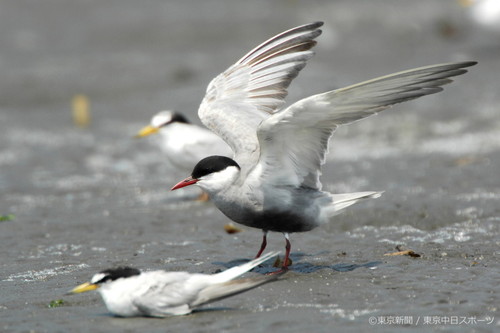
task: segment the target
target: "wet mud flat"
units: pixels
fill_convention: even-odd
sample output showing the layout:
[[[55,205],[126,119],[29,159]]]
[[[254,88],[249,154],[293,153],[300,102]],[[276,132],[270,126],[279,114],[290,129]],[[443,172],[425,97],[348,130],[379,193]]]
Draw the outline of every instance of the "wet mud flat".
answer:
[[[500,136],[498,77],[500,66],[498,39],[467,21],[462,10],[452,2],[347,1],[303,3],[285,1],[238,4],[231,1],[175,2],[95,1],[67,2],[54,0],[43,5],[27,2],[1,2],[0,105],[0,246],[2,251],[0,283],[0,332],[96,332],[149,331],[230,332],[307,331],[321,332],[398,331],[408,329],[423,331],[494,332],[500,324],[499,298]],[[212,273],[253,258],[260,243],[261,231],[243,227],[243,232],[228,235],[222,227],[229,222],[211,203],[194,202],[197,190],[169,192],[169,188],[186,175],[170,166],[156,146],[155,138],[141,141],[131,138],[157,110],[172,108],[184,112],[197,124],[196,111],[209,80],[265,39],[287,28],[315,20],[326,21],[314,57],[292,84],[287,101],[292,102],[306,96],[405,69],[447,61],[476,60],[480,62],[441,93],[404,104],[336,132],[322,179],[325,190],[338,193],[369,190],[386,191],[381,198],[355,205],[315,231],[291,235],[293,266],[281,279],[244,294],[209,305],[189,316],[161,319],[112,317],[97,294],[65,296],[66,292],[100,270],[117,265],[128,265],[143,269],[162,269]],[[71,99],[81,93],[89,99],[92,121],[86,129],[75,126],[71,113]],[[283,235],[272,233],[268,240],[269,250],[284,250]],[[248,275],[265,273],[273,269],[270,261]],[[400,249],[410,249],[417,255],[385,256]]]

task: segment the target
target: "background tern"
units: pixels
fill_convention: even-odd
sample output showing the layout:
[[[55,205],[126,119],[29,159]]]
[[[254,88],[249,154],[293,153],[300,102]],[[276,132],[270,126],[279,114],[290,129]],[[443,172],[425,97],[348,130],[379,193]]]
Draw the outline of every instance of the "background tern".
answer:
[[[287,270],[290,248],[289,233],[309,231],[327,222],[338,212],[362,199],[379,197],[382,192],[364,192],[336,194],[321,191],[320,174],[328,148],[329,140],[337,127],[369,116],[384,110],[395,104],[442,91],[441,86],[451,82],[451,77],[467,73],[464,68],[477,64],[473,61],[434,65],[405,71],[381,77],[344,88],[307,97],[282,110],[288,86],[313,54],[311,50],[320,31],[321,21],[288,30],[259,45],[210,82],[198,113],[202,122],[227,142],[234,152],[234,159],[220,156],[207,157],[197,164],[189,177],[175,185],[172,190],[195,184],[208,193],[215,204],[226,216],[236,222],[263,230],[264,235],[257,258],[266,246],[267,231],[283,232],[286,239],[286,252],[282,270]]]
[[[198,126],[189,122],[185,116],[177,112],[167,110],[159,112],[152,117],[150,124],[141,129],[136,135],[136,137],[144,137],[152,134],[159,133],[161,137],[160,147],[165,154],[172,165],[186,173],[190,172],[195,164],[203,158],[212,155],[220,155],[229,157],[233,156],[231,148],[218,136],[208,129]],[[204,191],[198,198],[200,200],[208,200],[208,197]]]
[[[276,279],[266,276],[234,280],[236,278],[279,253],[271,252],[262,257],[213,275],[203,274],[196,274],[185,272],[169,272],[161,270],[142,272],[135,268],[123,267],[108,269],[94,275],[91,281],[80,285],[73,289],[68,293],[81,293],[97,289],[110,312],[116,315],[124,317],[138,316],[165,317],[173,315],[183,315],[191,313],[193,309],[209,303],[247,291]]]
[[[175,166],[187,172],[192,171],[193,166],[203,158],[212,155],[220,155],[229,157],[233,156],[232,150],[221,138],[208,129],[198,126],[189,122],[186,117],[177,112],[171,111],[160,111],[152,117],[150,124],[139,131],[136,137],[144,137],[158,132],[162,138],[160,147],[164,152],[171,163]]]

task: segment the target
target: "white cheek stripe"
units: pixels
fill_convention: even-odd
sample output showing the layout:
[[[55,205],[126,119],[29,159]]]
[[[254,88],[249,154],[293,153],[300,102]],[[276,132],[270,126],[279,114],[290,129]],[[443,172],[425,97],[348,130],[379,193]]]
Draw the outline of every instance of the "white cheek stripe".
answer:
[[[238,176],[239,172],[238,168],[234,166],[230,166],[223,170],[207,175],[200,178],[199,182],[195,183],[200,187],[210,193],[217,192],[231,185],[235,181]]]
[[[95,284],[96,283],[101,280],[101,279],[105,277],[105,274],[101,273],[98,273],[94,275],[91,280],[91,283]]]

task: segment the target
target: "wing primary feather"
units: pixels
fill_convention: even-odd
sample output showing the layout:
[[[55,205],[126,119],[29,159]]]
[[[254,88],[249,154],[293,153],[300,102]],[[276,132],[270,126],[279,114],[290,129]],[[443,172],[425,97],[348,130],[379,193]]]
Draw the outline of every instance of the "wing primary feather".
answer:
[[[274,275],[262,276],[254,278],[241,279],[230,281],[223,283],[215,285],[210,286],[206,288],[200,292],[198,297],[195,301],[190,304],[191,308],[199,307],[205,304],[220,300],[228,297],[236,295],[246,291],[257,287],[269,282],[274,281],[279,278],[282,274],[276,274]]]
[[[198,306],[234,295],[256,287],[265,283],[275,280],[274,276],[267,276],[255,278],[232,280],[280,253],[277,251],[274,252],[270,252],[245,264],[230,268],[220,273],[210,276],[210,281],[208,286],[201,291],[196,299],[190,305],[192,308]]]
[[[299,38],[303,40],[309,39],[313,39],[319,36],[322,32],[318,28],[322,26],[324,22],[315,22],[290,29],[275,36],[260,44],[256,47],[243,56],[236,64],[240,64],[252,61],[259,58],[259,57],[255,55],[265,55],[267,51],[272,49],[278,45],[283,44],[284,46],[289,45],[295,40]],[[283,41],[289,41],[284,43]]]
[[[270,252],[245,264],[230,268],[218,274],[212,275],[212,283],[220,283],[229,281],[241,275],[271,258],[280,252]]]
[[[255,177],[260,183],[306,187],[320,190],[321,165],[324,164],[330,138],[338,126],[362,119],[391,107],[396,104],[443,91],[443,86],[452,82],[451,78],[468,72],[465,68],[475,65],[474,61],[433,65],[400,72],[384,76],[332,91],[308,97],[293,104],[289,107],[272,115],[261,123],[258,129],[258,135],[260,147],[260,159],[256,168],[260,175]]]
[[[254,48],[233,65],[213,79],[207,88],[205,97],[200,106],[198,114],[202,123],[226,141],[233,150],[235,159],[242,167],[240,175],[244,176],[257,163],[259,154],[259,145],[256,133],[260,123],[281,108],[287,95],[287,89],[291,82],[305,66],[307,61],[313,56],[312,48],[317,44],[314,39],[320,35],[323,22],[315,22],[288,30],[273,37]]]

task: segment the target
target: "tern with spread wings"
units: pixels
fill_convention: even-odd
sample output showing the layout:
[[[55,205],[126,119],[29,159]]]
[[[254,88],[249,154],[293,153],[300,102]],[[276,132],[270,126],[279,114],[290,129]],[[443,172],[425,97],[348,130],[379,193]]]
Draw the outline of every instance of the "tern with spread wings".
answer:
[[[321,21],[288,30],[259,45],[210,82],[198,113],[202,123],[226,141],[234,152],[234,158],[215,156],[204,158],[195,166],[191,176],[175,185],[172,190],[195,184],[208,193],[215,204],[226,216],[238,223],[263,230],[264,235],[257,258],[266,248],[268,231],[282,232],[286,239],[286,252],[282,269],[287,270],[290,250],[289,233],[309,231],[327,222],[341,210],[363,199],[380,197],[381,193],[377,191],[337,194],[332,194],[321,190],[320,176],[330,138],[337,127],[372,115],[399,103],[442,91],[442,86],[451,82],[450,78],[467,72],[464,68],[477,64],[472,61],[434,65],[405,71],[381,77],[344,88],[310,96],[283,109],[284,100],[289,85],[313,54],[311,48],[317,43],[313,40],[321,34]]]

